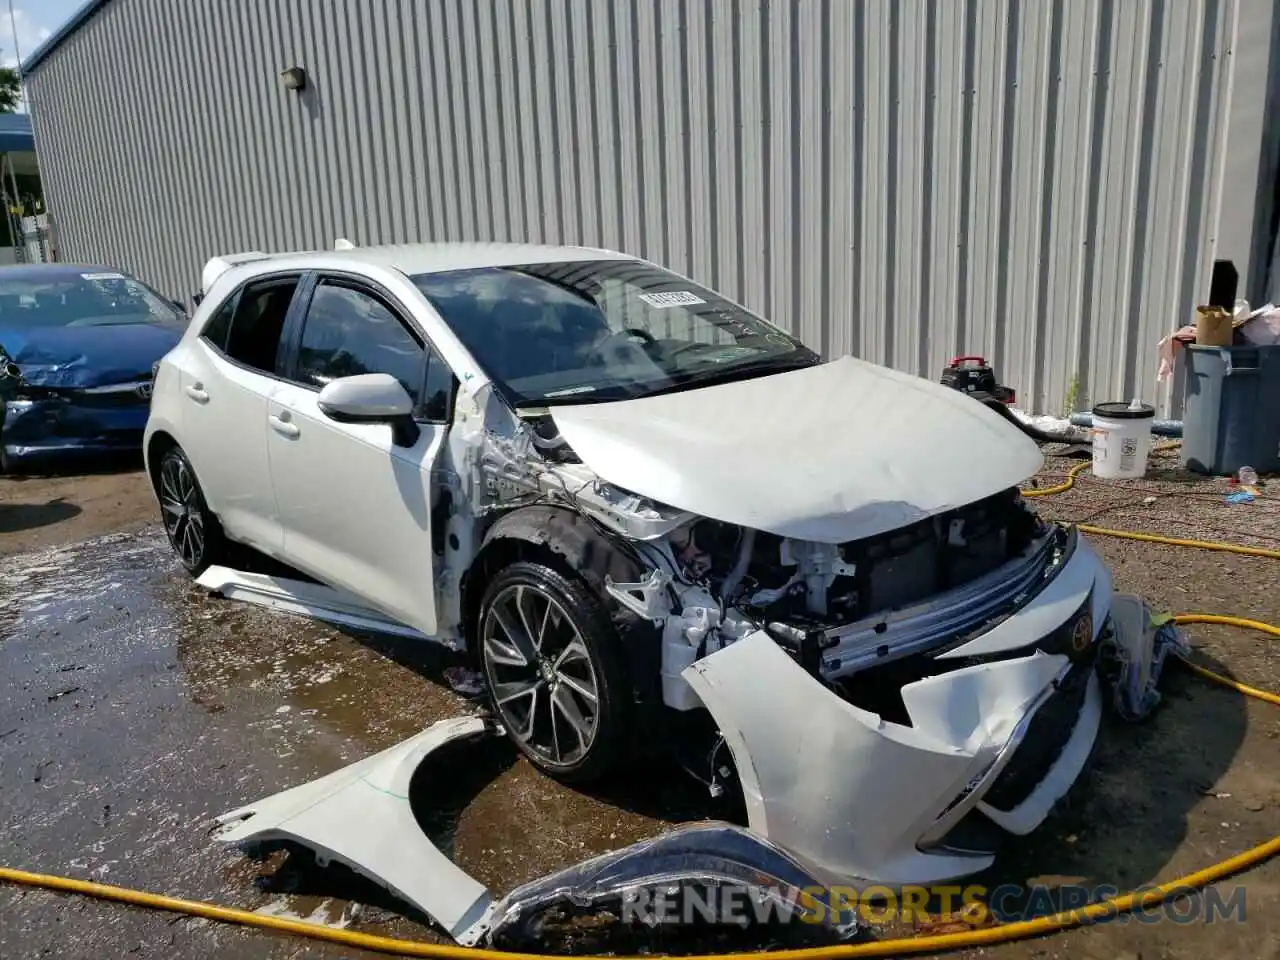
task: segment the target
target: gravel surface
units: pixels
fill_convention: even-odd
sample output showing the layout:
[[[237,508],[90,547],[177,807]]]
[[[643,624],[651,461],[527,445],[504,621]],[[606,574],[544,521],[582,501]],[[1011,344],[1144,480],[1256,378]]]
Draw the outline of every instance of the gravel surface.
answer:
[[[1072,489],[1057,495],[1035,498],[1036,508],[1046,517],[1089,525],[1141,531],[1180,538],[1230,542],[1280,551],[1280,477],[1259,486],[1260,498],[1245,504],[1228,504],[1225,497],[1239,490],[1226,478],[1208,478],[1180,468],[1176,449],[1162,449],[1152,454],[1147,475],[1143,480],[1096,480],[1086,468],[1077,478]],[[1045,469],[1037,479],[1037,486],[1043,489],[1064,481],[1069,470],[1083,462],[1079,459],[1048,456]]]

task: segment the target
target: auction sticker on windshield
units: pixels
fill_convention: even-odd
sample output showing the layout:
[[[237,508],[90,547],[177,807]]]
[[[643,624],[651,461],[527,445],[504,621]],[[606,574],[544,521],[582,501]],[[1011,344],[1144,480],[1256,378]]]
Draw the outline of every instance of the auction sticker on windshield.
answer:
[[[81,274],[82,278],[90,281],[113,280],[122,280],[126,279],[124,275],[119,273],[108,273],[87,273]]]
[[[640,299],[651,306],[657,309],[704,304],[706,301],[692,293],[684,291],[672,291],[656,293],[639,294]]]

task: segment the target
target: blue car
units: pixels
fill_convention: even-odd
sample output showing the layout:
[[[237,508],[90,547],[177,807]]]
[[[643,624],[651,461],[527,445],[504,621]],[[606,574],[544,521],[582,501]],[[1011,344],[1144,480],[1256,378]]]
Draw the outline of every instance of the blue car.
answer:
[[[77,454],[98,454],[139,451],[149,411],[154,365],[179,341],[188,319],[181,305],[166,299],[140,281],[114,268],[58,264],[0,267],[0,469],[8,471]]]

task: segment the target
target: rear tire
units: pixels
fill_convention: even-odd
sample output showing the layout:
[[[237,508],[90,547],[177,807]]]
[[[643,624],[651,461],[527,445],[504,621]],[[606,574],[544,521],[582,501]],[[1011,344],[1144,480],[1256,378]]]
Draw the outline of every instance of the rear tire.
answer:
[[[630,718],[629,691],[617,634],[599,599],[585,584],[541,563],[518,561],[502,569],[488,585],[480,606],[477,634],[478,650],[493,708],[516,745],[539,770],[560,781],[579,783],[602,778],[620,760]]]
[[[166,450],[161,457],[156,476],[156,487],[166,534],[177,558],[191,575],[197,577],[208,567],[221,559],[225,550],[225,542],[220,525],[209,509],[191,463],[180,447],[174,446]]]

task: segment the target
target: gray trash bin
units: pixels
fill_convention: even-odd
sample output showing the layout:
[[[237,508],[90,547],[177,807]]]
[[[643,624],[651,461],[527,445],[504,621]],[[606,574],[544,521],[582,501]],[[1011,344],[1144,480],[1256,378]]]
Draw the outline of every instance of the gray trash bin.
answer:
[[[1259,472],[1280,472],[1280,346],[1249,346],[1219,347],[1188,345],[1185,352],[1187,358],[1182,463],[1196,472],[1228,476],[1247,464]]]

